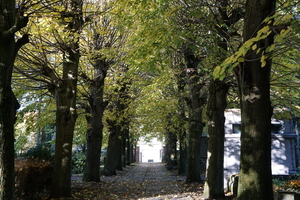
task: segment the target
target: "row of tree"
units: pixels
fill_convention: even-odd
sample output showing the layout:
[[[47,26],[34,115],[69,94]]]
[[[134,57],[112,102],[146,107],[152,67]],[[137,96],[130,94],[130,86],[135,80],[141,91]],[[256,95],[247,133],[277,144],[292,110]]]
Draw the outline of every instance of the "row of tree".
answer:
[[[238,199],[272,199],[271,158],[271,131],[270,122],[274,107],[279,108],[289,108],[289,113],[297,114],[297,68],[298,64],[297,49],[299,32],[297,12],[299,8],[296,1],[289,0],[241,1],[216,0],[202,2],[193,0],[181,1],[92,0],[88,1],[78,0],[41,0],[16,2],[12,0],[4,0],[0,6],[0,80],[1,96],[0,100],[1,166],[0,182],[2,199],[14,199],[14,155],[14,129],[15,117],[19,104],[12,90],[12,80],[13,68],[15,73],[13,86],[18,98],[31,97],[30,101],[23,102],[27,108],[22,108],[21,113],[38,113],[40,123],[30,124],[44,128],[49,122],[49,113],[54,113],[51,105],[55,105],[55,124],[56,130],[54,171],[51,197],[55,198],[71,196],[71,160],[74,135],[82,135],[82,126],[85,136],[87,161],[84,176],[84,181],[99,181],[100,154],[103,140],[103,128],[109,135],[105,170],[111,174],[132,161],[130,153],[134,142],[141,135],[149,133],[165,139],[169,150],[168,161],[174,165],[171,154],[176,154],[176,141],[180,143],[179,173],[187,173],[187,181],[196,182],[201,181],[200,152],[201,136],[206,123],[208,139],[208,154],[205,187],[205,191],[209,198],[219,198],[224,196],[223,183],[224,115],[225,108],[240,105],[242,110],[241,161]]]

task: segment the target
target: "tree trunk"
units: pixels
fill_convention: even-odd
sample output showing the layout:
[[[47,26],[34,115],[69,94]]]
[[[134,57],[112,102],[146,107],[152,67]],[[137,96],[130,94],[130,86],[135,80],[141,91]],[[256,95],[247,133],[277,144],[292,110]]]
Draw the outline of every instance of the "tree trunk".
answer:
[[[116,124],[117,122],[113,120],[107,120],[109,132],[109,137],[107,150],[107,154],[106,156],[104,170],[106,175],[116,175],[116,166],[117,152],[116,147],[117,149],[117,139],[118,137],[116,129]]]
[[[95,63],[94,70],[94,80],[92,86],[91,93],[92,95],[89,104],[90,112],[91,116],[86,118],[90,126],[91,127],[86,136],[87,140],[86,166],[84,172],[83,181],[92,182],[100,182],[100,162],[101,152],[103,133],[103,123],[102,121],[103,117],[103,113],[105,109],[105,105],[103,101],[103,94],[106,74],[108,68],[105,62],[100,60]]]
[[[129,129],[127,130],[126,139],[126,160],[125,158],[126,162],[126,165],[130,165],[132,162],[132,145],[129,134]]]
[[[11,82],[13,63],[14,63],[13,52],[15,47],[14,36],[12,35],[7,41],[3,41],[3,38],[0,38],[0,169],[0,199],[8,200],[11,199],[15,199],[15,195],[14,193],[15,189],[14,178],[14,127],[16,110],[19,108],[14,105],[17,105],[17,102],[13,93],[11,89]],[[3,9],[1,7],[1,12]]]
[[[122,143],[122,167],[126,167],[126,140],[125,136],[123,136]]]
[[[187,149],[186,138],[186,134],[184,129],[179,138],[179,156],[178,171],[178,175],[186,175],[187,169]]]
[[[177,128],[178,132],[179,146],[179,151],[178,170],[178,174],[181,175],[186,175],[187,171],[187,150],[188,152],[187,145],[187,136],[185,126],[186,120],[185,111],[186,111],[184,98],[182,96],[178,101],[178,105],[179,109],[178,114],[179,120],[179,124]],[[179,77],[177,83],[178,91],[178,95],[180,95],[184,94],[185,87],[186,83],[182,77]]]
[[[15,33],[27,25],[28,19],[29,18],[17,15],[16,3],[15,0],[2,0],[0,4],[0,170],[0,199],[7,200],[15,200],[14,161],[14,126],[16,119],[16,110],[20,107],[12,91],[11,86],[12,72],[16,56],[19,49],[28,42],[28,35],[25,35],[15,43]]]
[[[131,151],[130,155],[131,159],[130,158],[131,163],[137,162],[136,161],[136,145],[132,143],[132,140],[131,143],[131,149],[130,153]]]
[[[223,166],[224,158],[224,132],[225,134],[224,125],[225,121],[224,112],[226,108],[227,104],[226,97],[227,97],[228,87],[224,82],[215,80],[210,83],[209,92],[209,97],[207,109],[208,122],[208,135],[207,139],[208,141],[207,158],[206,175],[206,179],[204,191],[204,195],[209,199],[216,199],[224,197],[224,170]]]
[[[50,198],[71,197],[71,175],[72,153],[73,134],[77,115],[76,106],[78,70],[80,54],[79,49],[79,36],[78,36],[82,26],[82,2],[77,0],[71,0],[70,4],[72,9],[72,19],[70,22],[70,17],[67,18],[68,26],[65,26],[72,40],[64,43],[65,47],[62,49],[64,56],[62,67],[63,67],[62,71],[63,73],[62,78],[55,77],[57,80],[53,80],[54,86],[54,97],[56,101],[56,132],[55,149],[54,168]],[[49,71],[47,75],[51,75],[51,71]],[[61,16],[64,20],[64,15]],[[53,78],[53,71],[52,76]]]
[[[205,97],[201,97],[200,95],[202,87],[201,83],[199,83],[200,79],[199,75],[197,71],[197,66],[199,62],[193,54],[191,53],[186,55],[187,65],[188,67],[186,71],[189,78],[188,82],[189,88],[189,94],[190,96],[188,100],[189,114],[188,140],[188,157],[187,178],[187,182],[202,182],[201,178],[200,161],[200,153],[201,139],[203,128],[202,117],[202,113],[204,102]]]
[[[245,62],[241,64],[240,68],[236,68],[240,95],[242,119],[241,149],[240,166],[238,193],[238,199],[244,200],[247,199],[273,199],[271,164],[271,123],[272,109],[270,99],[270,82],[271,60],[266,60],[266,64],[263,68],[260,61],[262,54],[249,50],[245,57]],[[253,1],[249,0],[246,3],[246,11],[244,29],[244,42],[256,35],[255,33],[264,26],[263,20],[274,13],[276,0]],[[272,35],[257,42],[258,48],[262,48],[261,52],[273,43],[273,37]]]
[[[123,170],[122,156],[122,152],[123,146],[122,148],[123,139],[122,130],[121,132],[122,127],[118,124],[119,125],[116,125],[117,136],[116,138],[117,144],[115,148],[117,158],[116,156],[116,169],[119,170]]]
[[[55,91],[56,109],[56,129],[55,152],[54,169],[51,192],[51,198],[67,197],[71,197],[71,172],[72,150],[73,134],[76,120],[77,116],[76,109],[76,101],[77,79],[77,75],[79,59],[79,52],[70,52],[69,60],[73,62],[63,62],[63,79],[56,89]],[[69,76],[71,72],[72,76]]]
[[[167,130],[167,146],[166,144],[168,154],[165,156],[167,156],[166,161],[168,166],[176,166],[178,165],[177,158],[177,153],[176,146],[177,148],[176,142],[177,144],[177,138],[175,134],[171,131]]]
[[[118,120],[117,129],[117,136],[118,134],[117,141],[117,158],[116,169],[121,170],[123,170],[123,166],[125,165],[125,158],[124,160],[125,154],[125,147],[126,135],[128,135],[129,124],[129,120],[127,110],[128,106],[130,102],[130,98],[128,94],[128,84],[130,84],[130,80],[129,80],[122,77],[118,80],[117,79],[117,84],[120,86],[116,88],[117,96],[116,107],[117,111],[116,116]],[[126,72],[128,70],[126,66],[125,67],[122,72]]]

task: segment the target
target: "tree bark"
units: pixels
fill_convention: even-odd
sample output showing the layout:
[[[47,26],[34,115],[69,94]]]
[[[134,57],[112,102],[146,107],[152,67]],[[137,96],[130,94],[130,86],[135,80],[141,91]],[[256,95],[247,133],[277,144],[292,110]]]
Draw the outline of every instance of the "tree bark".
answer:
[[[21,12],[17,14],[16,4],[15,0],[2,0],[0,4],[0,170],[0,199],[7,200],[14,200],[15,196],[14,155],[15,157],[14,144],[14,126],[16,119],[16,110],[20,107],[12,91],[11,86],[12,72],[16,56],[19,49],[28,42],[28,35],[24,35],[21,39],[15,42],[15,33],[27,25],[28,19],[27,17],[23,17]]]
[[[122,128],[120,124],[117,124],[116,127],[117,134],[116,141],[117,142],[114,150],[116,151],[116,169],[119,170],[123,170],[122,155],[122,148],[123,150],[122,146],[123,140],[122,130],[121,130]]]
[[[177,141],[177,137],[172,131],[168,130],[167,131],[167,146],[166,144],[167,152],[168,152],[166,156],[166,160],[167,166],[173,167],[178,165],[177,158],[177,149],[176,151],[177,144],[176,146]]]
[[[187,171],[187,149],[186,134],[185,130],[182,130],[181,134],[180,132],[179,143],[179,156],[178,171],[178,175],[186,175]]]
[[[100,182],[100,162],[101,152],[103,133],[103,124],[102,120],[104,111],[106,106],[103,100],[103,96],[105,80],[108,68],[106,63],[102,60],[98,60],[95,64],[94,69],[94,75],[95,79],[93,81],[91,85],[91,93],[92,95],[89,101],[89,108],[91,116],[87,118],[90,128],[86,136],[87,140],[86,166],[84,172],[83,181],[92,182]]]
[[[223,165],[224,157],[224,136],[225,138],[224,129],[224,124],[225,122],[224,113],[227,104],[226,100],[226,96],[228,91],[228,87],[226,79],[222,81],[216,80],[211,80],[209,88],[209,95],[207,111],[207,115],[209,123],[208,128],[208,147],[207,158],[206,181],[204,191],[204,195],[209,199],[215,199],[224,197],[224,169]],[[232,10],[232,8],[228,9],[230,7],[228,0],[220,0],[217,5],[218,15],[215,16],[216,22],[215,28],[221,38],[216,40],[219,48],[219,59],[226,59],[224,52],[228,51],[228,40],[234,35],[238,35],[238,32],[233,32],[228,28],[231,27],[243,17],[244,17],[244,11],[241,7],[237,7]],[[221,25],[226,23],[226,26]]]
[[[240,94],[242,122],[241,147],[240,167],[238,193],[238,199],[244,200],[247,199],[273,199],[271,164],[271,122],[272,110],[270,98],[270,81],[271,59],[266,60],[266,64],[263,68],[260,61],[262,54],[249,50],[245,57],[245,62],[240,64],[240,67],[235,69],[237,73],[238,85]],[[264,25],[263,20],[274,13],[276,0],[253,1],[249,0],[246,3],[246,9],[244,29],[244,42],[256,35],[257,31],[261,29]],[[262,51],[273,43],[273,36],[271,35],[257,42],[258,48],[262,48]]]
[[[187,169],[187,137],[185,125],[186,121],[185,111],[186,111],[185,101],[183,97],[184,96],[181,96],[178,101],[178,105],[179,109],[178,112],[179,124],[176,128],[178,131],[179,150],[178,169],[178,174],[181,175],[186,175]],[[180,76],[179,75],[177,83],[178,93],[179,96],[183,94],[184,94],[185,87],[186,83],[184,79]]]
[[[65,47],[63,49],[64,57],[62,69],[63,73],[62,78],[54,77],[57,79],[53,80],[54,86],[54,96],[56,103],[56,132],[55,149],[54,168],[50,198],[71,197],[71,181],[72,147],[74,129],[77,116],[76,107],[76,100],[79,60],[80,56],[79,47],[79,37],[77,36],[81,29],[82,25],[82,2],[77,0],[72,0],[71,2],[72,14],[72,20],[68,22],[68,26],[65,27],[73,40],[64,43]],[[53,75],[50,70],[48,76]]]
[[[76,100],[77,74],[79,58],[79,53],[78,51],[71,63],[63,63],[64,73],[63,79],[59,85],[55,90],[56,110],[56,129],[55,152],[54,169],[51,192],[51,198],[67,197],[71,197],[71,166],[73,134],[76,120],[77,116],[76,109]],[[72,72],[74,78],[70,79],[67,75]]]
[[[176,129],[178,130],[179,150],[178,170],[178,174],[181,175],[186,175],[187,169],[187,138],[185,126],[186,121],[185,110],[185,102],[183,97],[181,97],[178,101],[178,105],[179,109],[178,111],[179,123],[178,127]],[[178,77],[177,86],[178,90],[178,94],[180,95],[184,94],[184,88],[186,84],[186,82],[181,78],[183,77]]]
[[[109,137],[107,150],[107,154],[106,156],[104,169],[106,175],[116,175],[116,166],[117,152],[116,147],[117,149],[117,139],[118,137],[116,129],[117,129],[116,124],[117,122],[113,120],[107,120],[109,133]]]
[[[202,112],[205,100],[204,101],[205,97],[200,95],[202,87],[203,87],[201,83],[199,83],[200,79],[199,75],[197,71],[197,66],[199,62],[196,58],[192,52],[187,52],[186,56],[187,66],[186,72],[188,76],[189,94],[190,96],[188,100],[187,104],[189,108],[189,116],[188,139],[188,157],[187,178],[187,182],[202,182],[201,178],[200,161],[200,153],[201,139],[203,128],[202,116]]]
[[[205,186],[204,191],[204,195],[209,199],[215,199],[224,197],[224,170],[223,166],[224,158],[224,132],[225,134],[224,125],[225,121],[224,112],[226,108],[227,104],[226,97],[227,97],[228,87],[224,82],[215,80],[210,83],[209,92],[209,96],[207,109],[208,123],[208,135],[207,139],[208,143],[207,155],[206,178]]]
[[[129,129],[127,129],[126,134],[126,157],[125,159],[126,165],[130,165],[133,161],[132,160],[132,145],[130,137]]]

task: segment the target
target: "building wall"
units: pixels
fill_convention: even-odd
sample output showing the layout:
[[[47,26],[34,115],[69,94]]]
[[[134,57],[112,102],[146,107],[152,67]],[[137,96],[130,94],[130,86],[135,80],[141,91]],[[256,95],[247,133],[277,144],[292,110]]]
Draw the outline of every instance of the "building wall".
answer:
[[[279,124],[282,126],[282,130],[278,133],[272,133],[272,148],[271,152],[272,160],[272,174],[277,175],[286,175],[293,174],[297,172],[297,154],[298,150],[297,146],[298,136],[294,130],[292,121],[288,121],[272,119],[272,124]],[[240,133],[233,133],[233,124],[240,124],[241,122],[240,109],[230,109],[225,112],[226,121],[225,124],[225,131],[224,154],[224,184],[226,184],[229,176],[232,174],[239,174],[240,146]]]
[[[154,139],[150,140],[152,141],[148,143],[144,142],[141,142],[138,144],[139,148],[139,161],[142,162],[161,162],[162,160],[162,152],[163,146],[161,142],[154,138]]]

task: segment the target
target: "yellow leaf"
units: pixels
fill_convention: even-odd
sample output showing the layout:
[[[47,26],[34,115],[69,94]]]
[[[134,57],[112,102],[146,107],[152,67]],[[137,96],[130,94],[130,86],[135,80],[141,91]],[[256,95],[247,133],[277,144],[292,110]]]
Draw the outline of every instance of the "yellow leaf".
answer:
[[[269,49],[269,52],[273,51],[275,47],[275,44],[272,44]]]
[[[292,3],[288,2],[284,4],[283,7],[284,8],[288,7],[288,6]]]
[[[244,58],[240,57],[238,58],[238,62],[244,62]]]
[[[262,55],[261,58],[260,62],[261,60],[261,67],[264,67],[266,64],[266,59],[265,55]]]
[[[259,53],[261,49],[259,49],[261,48],[257,49],[256,54],[258,54]]]
[[[264,26],[263,28],[258,31],[257,35],[260,36],[260,35],[268,33],[270,29],[269,26]]]
[[[214,69],[213,74],[214,77],[220,76],[219,75],[221,69],[221,66],[218,66]]]
[[[243,46],[246,48],[250,47],[253,43],[253,41],[249,40],[245,42]]]
[[[286,14],[283,18],[282,20],[288,20],[292,18],[294,16],[290,14]]]
[[[255,43],[252,47],[252,50],[256,50],[257,49],[257,45]]]

